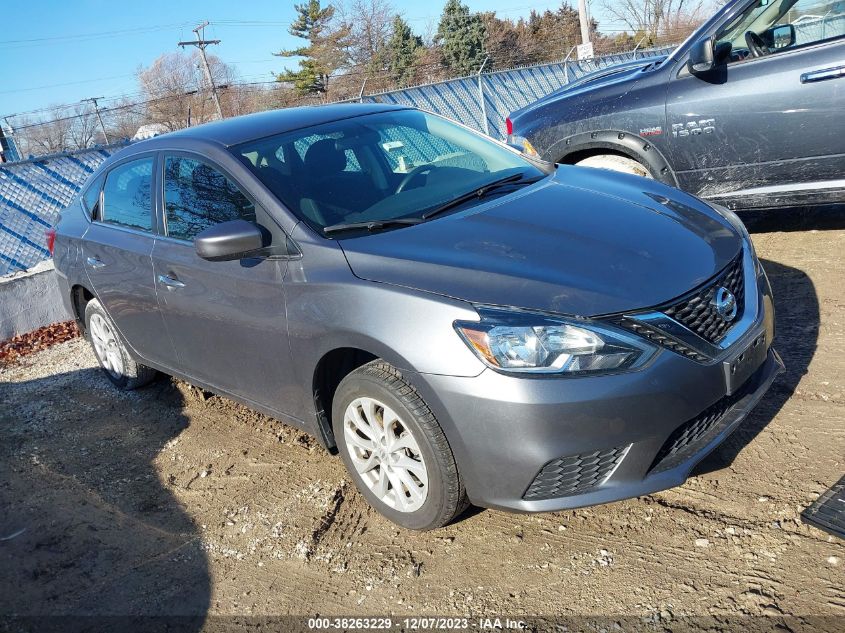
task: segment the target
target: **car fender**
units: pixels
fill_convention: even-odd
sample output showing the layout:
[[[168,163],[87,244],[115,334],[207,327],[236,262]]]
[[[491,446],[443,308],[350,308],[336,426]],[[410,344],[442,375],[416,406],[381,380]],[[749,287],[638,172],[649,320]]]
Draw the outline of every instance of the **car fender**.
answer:
[[[627,131],[609,129],[606,130],[583,132],[560,139],[545,150],[542,158],[558,163],[568,163],[567,157],[589,150],[607,150],[627,156],[641,163],[647,167],[656,180],[674,187],[679,185],[673,169],[661,151],[647,139]]]

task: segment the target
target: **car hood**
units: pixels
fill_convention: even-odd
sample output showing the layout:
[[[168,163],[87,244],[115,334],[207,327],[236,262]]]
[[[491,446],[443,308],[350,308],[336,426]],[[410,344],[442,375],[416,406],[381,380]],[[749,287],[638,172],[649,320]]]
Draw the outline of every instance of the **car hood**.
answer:
[[[553,176],[519,191],[423,224],[339,241],[354,274],[363,279],[423,290],[479,304],[508,306],[573,315],[594,316],[655,306],[684,294],[716,274],[732,260],[741,248],[741,237],[725,219],[701,201],[679,191],[642,178],[594,169],[560,166]]]
[[[665,60],[667,56],[655,56],[627,62],[603,68],[571,82],[518,110],[511,113],[510,118],[515,122],[524,115],[551,102],[581,96],[585,93],[605,87],[637,80],[642,77],[644,68],[654,67]]]

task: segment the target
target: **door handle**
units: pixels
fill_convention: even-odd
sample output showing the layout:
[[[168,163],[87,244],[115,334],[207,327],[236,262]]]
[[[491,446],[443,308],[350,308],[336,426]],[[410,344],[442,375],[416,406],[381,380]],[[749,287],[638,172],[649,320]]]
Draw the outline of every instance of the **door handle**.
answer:
[[[804,73],[800,76],[801,83],[811,83],[844,77],[845,77],[845,66],[825,69]]]
[[[162,284],[170,290],[178,289],[185,287],[185,283],[167,275],[159,275],[157,279]]]
[[[96,257],[87,257],[86,262],[90,267],[97,269],[102,268],[106,266],[106,264]]]

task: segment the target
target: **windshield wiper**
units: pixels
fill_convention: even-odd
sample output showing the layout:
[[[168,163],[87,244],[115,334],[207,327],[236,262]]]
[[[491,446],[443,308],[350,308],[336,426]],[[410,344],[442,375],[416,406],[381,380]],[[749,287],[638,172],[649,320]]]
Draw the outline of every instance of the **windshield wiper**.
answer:
[[[526,185],[534,183],[546,177],[542,176],[524,179],[524,174],[520,173],[495,180],[458,197],[418,217],[393,218],[347,223],[341,223],[328,226],[321,230],[327,235],[344,232],[359,231],[365,230],[369,232],[375,232],[393,226],[406,226],[419,224],[433,217],[468,201],[474,198],[482,198],[492,191],[501,187],[509,185]]]
[[[328,226],[323,228],[323,233],[327,235],[341,232],[365,230],[371,232],[381,230],[390,226],[402,226],[413,225],[421,223],[423,219],[414,217],[416,218],[399,218],[336,224]]]
[[[526,185],[531,184],[545,178],[545,176],[540,176],[523,180],[524,174],[519,173],[493,181],[455,198],[446,203],[427,212],[420,217],[424,221],[430,219],[475,198],[479,199],[483,198],[492,191],[503,186],[513,184]]]

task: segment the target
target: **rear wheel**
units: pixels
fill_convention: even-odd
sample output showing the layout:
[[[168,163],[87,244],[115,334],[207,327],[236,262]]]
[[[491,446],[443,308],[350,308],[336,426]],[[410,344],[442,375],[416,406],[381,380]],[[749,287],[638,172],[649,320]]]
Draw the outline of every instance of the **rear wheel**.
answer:
[[[601,154],[588,157],[577,162],[576,165],[580,166],[604,169],[614,171],[640,176],[649,179],[653,179],[653,176],[647,168],[636,160],[624,156],[612,154]]]
[[[130,390],[135,389],[151,382],[156,376],[156,370],[140,364],[133,360],[129,354],[116,328],[98,300],[94,298],[87,303],[85,312],[86,335],[101,367],[108,378],[116,387],[122,390]]]
[[[374,361],[352,372],[341,381],[333,400],[333,428],[339,451],[357,487],[371,505],[390,520],[405,528],[420,530],[434,529],[449,523],[468,506],[467,498],[451,449],[436,419],[417,391],[390,365],[382,361]]]

